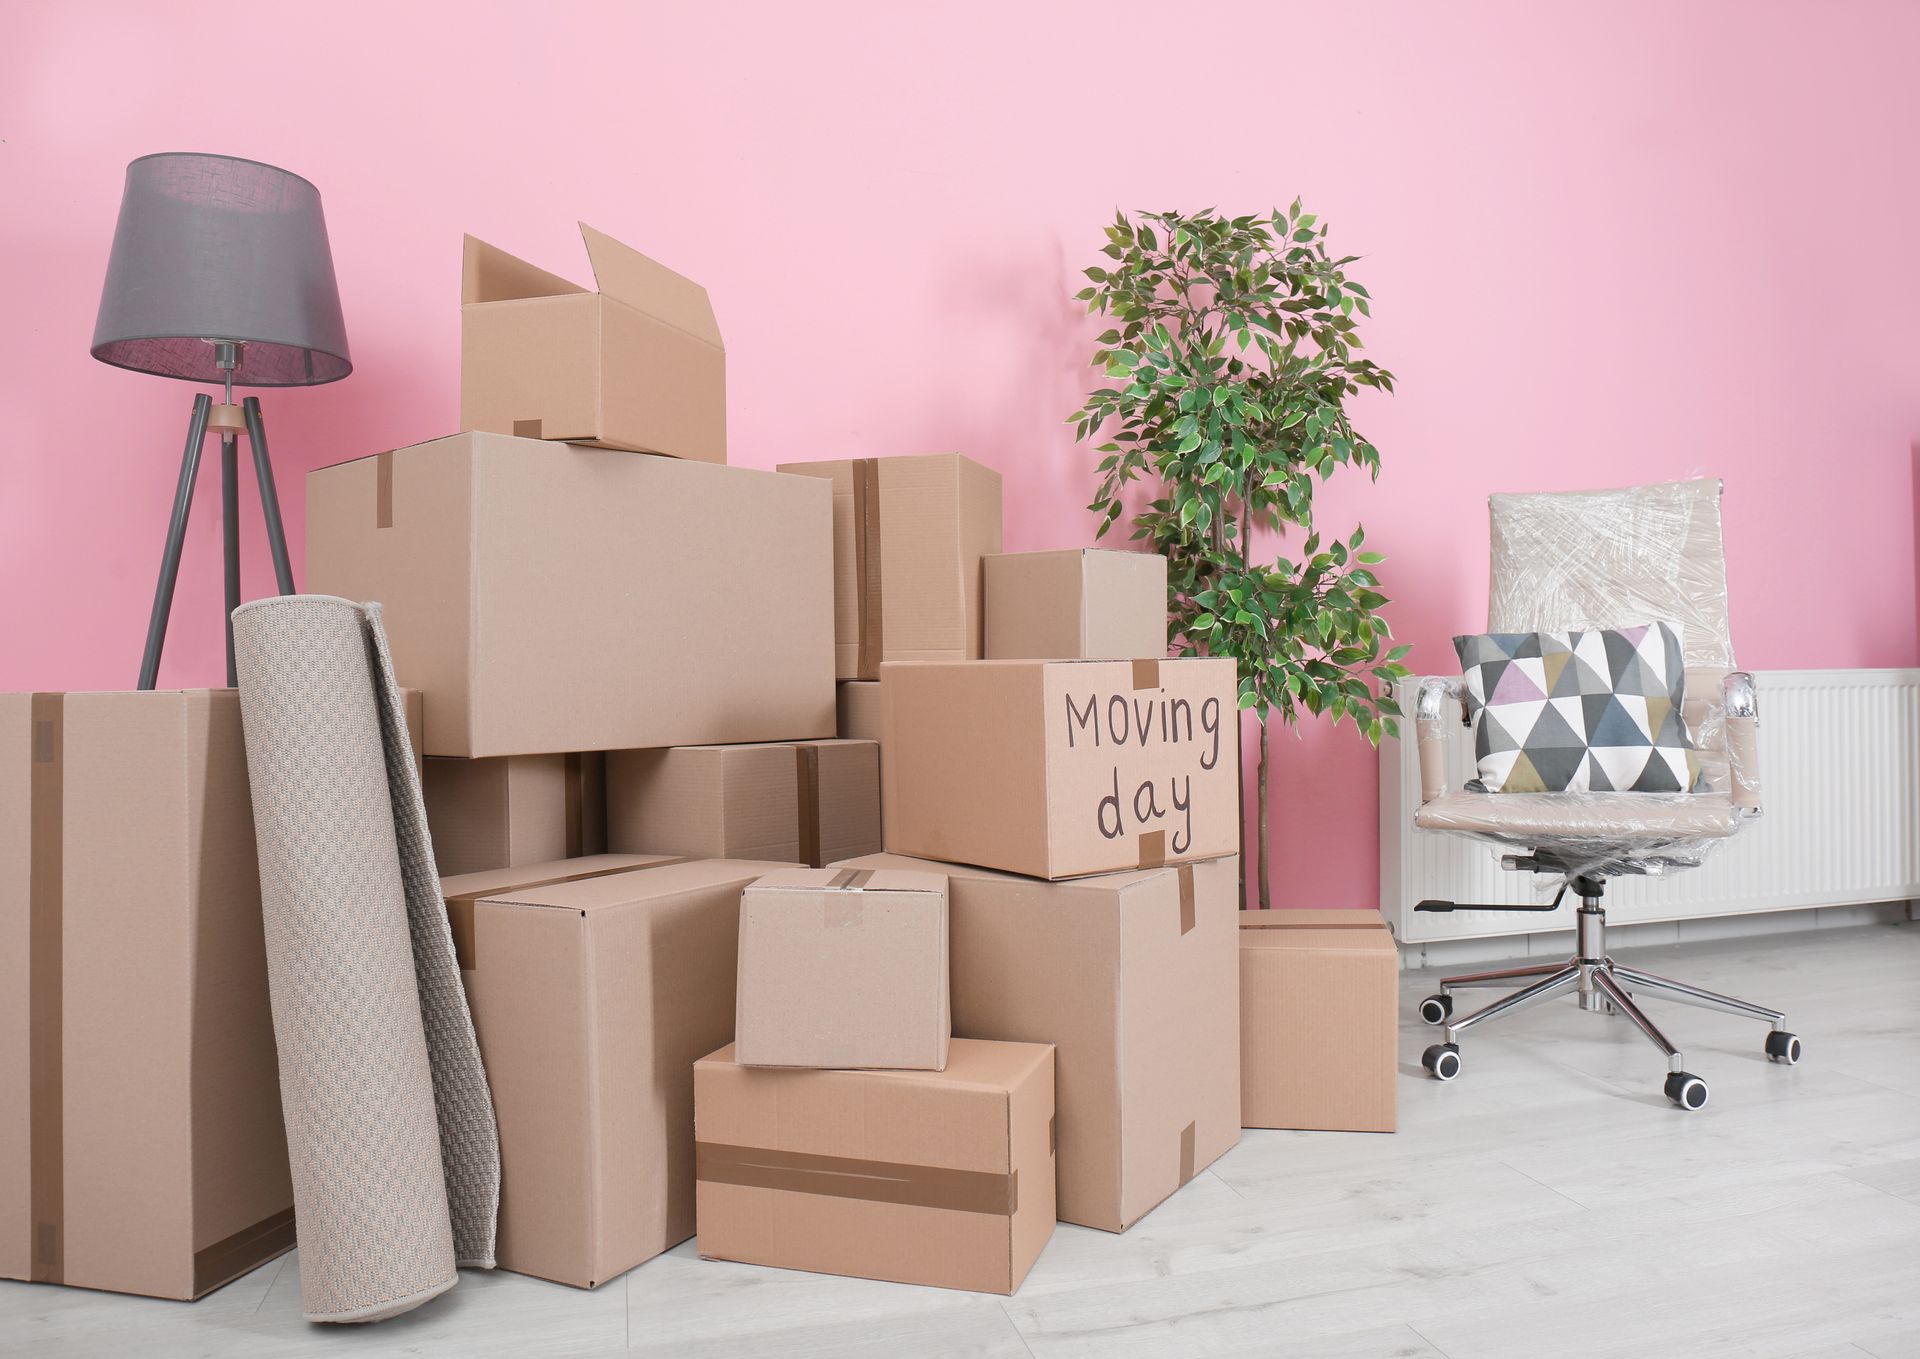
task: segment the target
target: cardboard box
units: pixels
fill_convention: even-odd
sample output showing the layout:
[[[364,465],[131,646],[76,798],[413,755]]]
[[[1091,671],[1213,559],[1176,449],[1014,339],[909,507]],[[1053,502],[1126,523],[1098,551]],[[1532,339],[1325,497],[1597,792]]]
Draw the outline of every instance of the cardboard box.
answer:
[[[732,1036],[740,891],[774,865],[610,855],[444,879],[455,943],[498,1121],[503,1166],[497,1259],[502,1268],[584,1288],[595,1287],[688,1238],[694,1232],[692,1064]]]
[[[829,480],[833,487],[834,629],[837,678],[876,680],[880,663],[891,660],[963,660],[983,655],[981,558],[1001,549],[1001,477],[996,471],[956,454],[780,464],[778,470]]]
[[[293,1204],[282,1118],[240,709],[235,690],[0,695],[0,1275],[174,1299],[198,1298],[294,1245]]]
[[[837,687],[838,735],[844,739],[869,740],[877,743],[881,737],[880,686],[877,681],[841,681]]]
[[[425,761],[423,790],[438,872],[448,876],[606,852],[605,760],[599,751],[576,754],[512,756],[473,760],[437,756]]]
[[[942,1069],[946,1065],[950,1038],[946,878],[939,874],[888,869],[789,869],[767,875],[747,888],[742,896],[735,1036],[737,1060],[745,1065],[820,1068]]]
[[[1015,1292],[1052,1233],[1055,1213],[1052,1135],[1054,1055],[1045,1045],[955,1041],[944,1072],[779,1070],[741,1066],[729,1046],[696,1064],[699,1247],[703,1257],[892,1281],[1006,1294]]]
[[[1165,657],[1168,647],[1167,562],[1160,554],[1089,549],[993,555],[984,558],[985,656],[990,659],[1125,659]]]
[[[1053,879],[1237,854],[1240,830],[1238,717],[1234,663],[1227,659],[1195,659],[1118,661],[1012,661],[888,665],[882,679],[882,762],[887,851],[988,867]]]
[[[852,854],[876,852],[881,845],[878,747],[873,742],[833,740],[705,746],[610,752],[608,756],[608,844],[615,851],[797,863],[817,867]]]
[[[1110,1231],[1124,1231],[1234,1145],[1240,1135],[1237,858],[1057,883],[882,854],[851,861],[846,866],[947,872],[954,1049],[963,1038],[1045,1042],[1057,1047],[1058,1211],[1061,1220]]]
[[[307,586],[313,592],[382,602],[397,672],[404,683],[427,691],[426,753],[475,757],[830,736],[834,725],[830,492],[815,479],[469,432],[316,470],[308,476]]]
[[[469,236],[465,238],[463,263],[460,428],[603,446],[714,463],[726,462],[725,355],[719,330],[704,288],[581,222],[580,228],[598,289],[592,292]]]
[[[1243,910],[1239,917],[1242,1123],[1245,1127],[1392,1133],[1396,1129],[1398,952],[1391,932],[1378,910]]]

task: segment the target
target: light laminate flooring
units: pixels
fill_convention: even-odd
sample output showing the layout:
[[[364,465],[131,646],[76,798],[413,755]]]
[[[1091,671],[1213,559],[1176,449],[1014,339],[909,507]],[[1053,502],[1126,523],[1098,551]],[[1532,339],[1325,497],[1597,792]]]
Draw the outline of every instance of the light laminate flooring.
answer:
[[[1404,973],[1397,1135],[1253,1132],[1125,1236],[1062,1225],[1018,1295],[1009,1299],[700,1261],[691,1242],[591,1294],[504,1273],[464,1275],[457,1289],[410,1315],[372,1327],[314,1327],[301,1322],[297,1253],[276,1261],[194,1305],[0,1282],[0,1354],[37,1356],[594,1355],[626,1350],[649,1356],[1010,1356],[1014,1359],[1202,1355],[1528,1359],[1544,1356],[1803,1356],[1808,1359],[1920,1359],[1920,925],[1903,923],[1619,953],[1643,968],[1782,1007],[1807,1046],[1804,1063],[1788,1070],[1763,1059],[1760,1024],[1650,999],[1646,1007],[1712,1087],[1707,1109],[1682,1114],[1659,1094],[1664,1062],[1627,1023],[1556,1001],[1466,1036],[1464,1075],[1446,1086],[1425,1078],[1417,1057],[1434,1035],[1412,1017],[1434,974]]]

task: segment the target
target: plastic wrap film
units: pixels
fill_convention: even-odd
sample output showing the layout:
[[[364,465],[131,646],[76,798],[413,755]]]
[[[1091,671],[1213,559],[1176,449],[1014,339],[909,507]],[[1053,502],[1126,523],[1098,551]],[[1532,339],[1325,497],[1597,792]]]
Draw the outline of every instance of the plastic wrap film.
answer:
[[[1690,793],[1583,792],[1488,794],[1448,788],[1450,725],[1464,721],[1464,686],[1457,676],[1419,680],[1414,703],[1423,801],[1415,825],[1490,842],[1535,867],[1538,881],[1549,892],[1568,877],[1660,873],[1693,865],[1760,809],[1756,741],[1758,701],[1751,675],[1734,669],[1717,478],[1624,489],[1490,497],[1491,557],[1488,632],[1521,632],[1630,627],[1660,619],[1677,627],[1687,663],[1684,719],[1701,761],[1706,786]]]

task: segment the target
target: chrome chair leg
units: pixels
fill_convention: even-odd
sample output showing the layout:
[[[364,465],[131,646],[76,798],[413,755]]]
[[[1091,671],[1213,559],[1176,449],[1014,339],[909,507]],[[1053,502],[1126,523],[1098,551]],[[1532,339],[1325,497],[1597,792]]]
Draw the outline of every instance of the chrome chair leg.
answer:
[[[1665,998],[1686,1004],[1768,1022],[1774,1030],[1786,1027],[1784,1013],[1674,980],[1616,964],[1611,968],[1615,977],[1639,987],[1661,994]]]
[[[1444,994],[1454,989],[1497,986],[1530,978],[1552,975],[1570,965],[1563,961],[1499,970],[1465,974],[1442,978],[1438,984],[1439,991]]]
[[[1613,970],[1603,967],[1595,971],[1593,978],[1596,988],[1610,1000],[1616,1011],[1625,1015],[1669,1060],[1669,1072],[1664,1085],[1664,1092],[1669,1100],[1686,1110],[1698,1110],[1706,1105],[1709,1094],[1706,1082],[1684,1070],[1682,1055],[1640,1009],[1615,977]]]
[[[1545,999],[1577,983],[1580,976],[1579,966],[1566,963],[1535,983],[1493,1002],[1465,1017],[1451,1021],[1444,1027],[1448,1043],[1456,1042],[1460,1034],[1470,1027],[1505,1015]]]

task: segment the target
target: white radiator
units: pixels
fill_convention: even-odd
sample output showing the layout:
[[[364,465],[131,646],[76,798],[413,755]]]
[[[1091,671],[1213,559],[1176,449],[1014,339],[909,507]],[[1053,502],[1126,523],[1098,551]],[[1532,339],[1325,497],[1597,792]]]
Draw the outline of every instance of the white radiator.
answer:
[[[1654,878],[1613,879],[1606,894],[1609,920],[1625,924],[1788,909],[1906,900],[1920,897],[1920,669],[1757,671],[1760,712],[1759,745],[1764,814],[1708,854],[1701,867]],[[1424,897],[1498,903],[1538,901],[1542,895],[1531,874],[1503,871],[1490,844],[1412,828],[1420,785],[1411,716],[1401,741],[1383,741],[1380,751],[1381,907],[1403,941],[1416,943],[1572,928],[1572,903],[1549,915],[1490,912],[1414,913],[1413,906]],[[1465,726],[1455,726],[1449,752],[1449,787],[1472,777],[1471,737]],[[1412,714],[1415,680],[1402,687],[1401,706]]]

